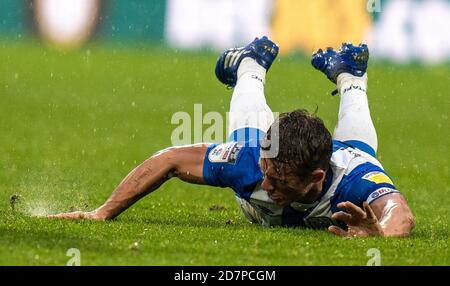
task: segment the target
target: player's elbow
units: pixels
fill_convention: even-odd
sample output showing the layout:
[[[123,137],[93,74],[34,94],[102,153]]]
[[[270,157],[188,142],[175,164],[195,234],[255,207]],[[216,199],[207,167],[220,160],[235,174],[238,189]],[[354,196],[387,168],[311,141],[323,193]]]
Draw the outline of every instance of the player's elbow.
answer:
[[[405,226],[406,232],[405,230],[406,235],[404,236],[408,236],[415,227],[416,225],[416,219],[412,212],[408,206],[407,210],[404,215],[403,220],[403,225],[405,225]]]
[[[204,183],[202,178],[203,172],[203,163],[208,146],[205,144],[191,145],[172,147],[167,148],[159,152],[153,156],[153,160],[158,160],[157,165],[160,166],[159,170],[167,173],[164,178],[169,179],[173,177],[177,177],[185,181],[192,183]]]
[[[159,160],[161,166],[167,171],[169,171],[171,176],[177,176],[178,172],[181,172],[187,166],[191,164],[200,163],[192,158],[199,158],[203,159],[203,156],[195,156],[195,154],[192,150],[193,147],[187,146],[173,146],[162,150],[156,153],[153,157],[158,157],[158,162]]]
[[[395,227],[389,228],[385,228],[384,232],[384,236],[389,237],[406,237],[410,235],[412,230],[415,228],[416,224],[416,220],[413,214],[409,211],[409,212],[404,214],[403,216],[399,218],[398,223]]]
[[[177,160],[180,156],[180,149],[179,149],[175,147],[169,147],[159,151],[152,156],[151,159],[156,160],[158,161],[158,165],[163,169],[168,170],[166,171],[172,172],[176,171],[178,164],[177,165]]]
[[[416,227],[416,219],[414,215],[413,215],[411,211],[409,215],[408,217],[409,218],[407,218],[411,228],[412,229]]]
[[[414,215],[413,215],[411,211],[410,213],[407,217],[406,219],[409,226],[409,230],[408,235],[410,234],[412,230],[416,227],[416,219]]]

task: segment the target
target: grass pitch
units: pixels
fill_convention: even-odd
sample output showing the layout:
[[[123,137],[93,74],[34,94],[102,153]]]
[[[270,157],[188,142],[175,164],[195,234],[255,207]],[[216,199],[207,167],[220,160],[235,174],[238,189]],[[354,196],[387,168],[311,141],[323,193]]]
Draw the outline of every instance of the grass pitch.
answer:
[[[170,51],[155,47],[92,46],[78,52],[66,53],[52,51],[33,43],[16,43],[2,42],[0,48],[0,265],[65,265],[70,258],[66,255],[68,248],[80,249],[82,265],[367,265],[369,248],[380,249],[382,265],[450,265],[449,240],[450,195],[449,158],[450,134],[449,117],[450,103],[449,92],[450,72],[448,67],[425,68],[417,66],[400,67],[387,64],[372,64],[369,69],[369,101],[379,140],[379,158],[399,189],[406,197],[417,219],[417,226],[411,237],[400,239],[384,238],[342,239],[322,231],[262,227],[248,224],[238,209],[231,190],[184,184],[174,179],[111,222],[61,221],[44,219],[42,215],[74,209],[89,210],[101,205],[122,179],[132,168],[158,150],[170,146],[170,135],[175,126],[170,124],[171,116],[179,110],[193,114],[195,103],[203,103],[203,112],[216,111],[226,114],[231,92],[217,82],[213,71],[217,54]],[[273,110],[281,112],[303,107],[313,112],[318,105],[318,114],[332,130],[336,121],[339,99],[328,95],[334,86],[310,66],[307,59],[296,57],[280,57],[269,72],[266,88],[266,97]]]

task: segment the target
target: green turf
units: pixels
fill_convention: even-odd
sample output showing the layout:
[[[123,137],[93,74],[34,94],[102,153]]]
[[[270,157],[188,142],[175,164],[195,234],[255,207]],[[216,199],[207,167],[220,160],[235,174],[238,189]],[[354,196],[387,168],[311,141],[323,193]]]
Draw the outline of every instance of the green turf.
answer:
[[[171,133],[175,126],[170,124],[171,115],[179,110],[193,114],[194,103],[202,103],[204,112],[215,111],[225,114],[228,108],[230,91],[218,83],[214,76],[215,54],[171,51],[148,47],[93,46],[77,52],[63,53],[52,51],[33,43],[0,43],[0,265],[65,265],[69,258],[65,253],[70,247],[81,250],[81,265],[365,265],[368,259],[367,252],[370,248],[379,248],[383,265],[450,265],[449,242],[450,192],[449,163],[450,130],[449,121],[450,100],[449,93],[450,72],[448,67],[393,66],[386,64],[371,64],[369,78],[369,97],[373,119],[378,131],[379,157],[400,190],[405,194],[417,219],[417,226],[411,237],[403,239],[368,238],[364,239],[342,239],[321,231],[261,227],[248,224],[238,209],[231,190],[185,184],[174,180],[138,203],[113,222],[82,222],[47,220],[38,215],[73,209],[93,209],[102,203],[126,174],[137,164],[159,149],[169,146]],[[293,57],[280,57],[269,73],[266,88],[267,100],[274,111],[282,112],[303,106],[312,111],[318,106],[318,113],[330,128],[335,124],[339,99],[328,94],[334,88],[321,74],[313,70],[305,59]],[[14,211],[10,208],[10,196],[21,195]],[[214,205],[224,206],[222,210],[209,210]]]

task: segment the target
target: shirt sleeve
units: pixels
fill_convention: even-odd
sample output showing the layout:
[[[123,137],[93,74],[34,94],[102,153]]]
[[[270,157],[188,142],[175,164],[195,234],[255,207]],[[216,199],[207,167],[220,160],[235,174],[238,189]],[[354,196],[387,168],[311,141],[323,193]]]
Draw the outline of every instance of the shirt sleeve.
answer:
[[[340,189],[332,200],[332,212],[340,211],[339,210],[336,205],[341,202],[349,201],[362,208],[363,202],[367,201],[370,204],[382,197],[388,194],[395,193],[399,193],[390,177],[381,169],[378,170],[373,170],[359,175],[339,188]]]
[[[242,197],[250,196],[255,186],[262,178],[262,173],[258,165],[259,157],[259,146],[250,147],[251,145],[233,141],[222,144],[214,144],[209,147],[205,155],[203,169],[203,178],[208,185],[222,187],[231,187],[237,194]]]

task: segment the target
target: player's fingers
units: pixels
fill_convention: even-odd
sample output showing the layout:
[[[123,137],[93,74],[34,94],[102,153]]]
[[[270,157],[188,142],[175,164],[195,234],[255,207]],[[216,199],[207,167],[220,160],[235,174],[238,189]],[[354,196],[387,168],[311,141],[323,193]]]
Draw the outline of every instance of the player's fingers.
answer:
[[[364,211],[360,208],[351,202],[349,201],[343,203],[342,208],[352,215],[355,219],[362,220],[366,218],[366,215]],[[338,206],[339,208],[339,205]]]
[[[351,223],[352,217],[350,214],[342,211],[340,211],[335,213],[334,213],[331,218],[334,220],[338,220],[343,222],[347,224]]]
[[[341,202],[337,204],[337,207],[341,209],[345,209],[345,202]]]
[[[372,209],[367,202],[364,202],[363,205],[363,207],[366,213],[367,218],[373,220],[377,220],[377,218]]]
[[[349,236],[348,232],[347,232],[344,230],[336,226],[332,225],[333,226],[328,227],[329,232],[333,233],[335,235],[343,237],[347,237]]]
[[[347,209],[350,214],[356,218],[362,219],[366,218],[366,214],[362,209],[351,202],[347,202]]]
[[[64,215],[60,214],[56,215],[48,215],[47,218],[54,219],[68,219],[68,217]]]
[[[47,215],[47,218],[58,218],[56,219],[66,218],[66,215],[68,214],[62,213],[58,214],[50,215]]]
[[[84,212],[76,211],[78,212],[64,213],[52,215],[48,215],[47,218],[64,219],[80,219],[84,218]]]

